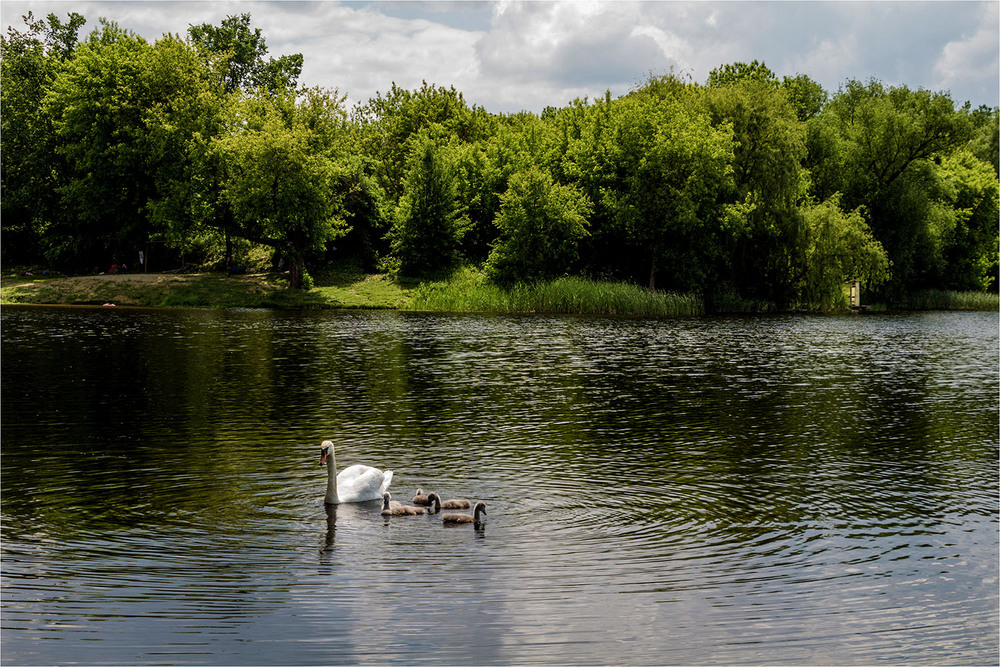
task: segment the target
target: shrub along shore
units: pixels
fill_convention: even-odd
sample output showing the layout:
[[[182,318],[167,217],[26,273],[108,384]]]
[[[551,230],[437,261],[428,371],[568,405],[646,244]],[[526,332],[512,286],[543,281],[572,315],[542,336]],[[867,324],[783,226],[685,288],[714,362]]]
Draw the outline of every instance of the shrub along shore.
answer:
[[[771,303],[749,301],[735,297],[717,300],[709,310],[700,296],[651,290],[631,284],[606,282],[573,277],[503,288],[490,283],[481,272],[465,267],[442,281],[414,283],[396,281],[385,275],[356,272],[333,272],[316,276],[313,288],[306,290],[288,290],[286,274],[270,273],[229,276],[219,273],[161,274],[123,274],[88,276],[9,275],[0,280],[0,304],[224,308],[325,309],[385,309],[446,312],[559,313],[663,317],[692,316],[714,313],[763,313],[776,311]],[[994,293],[933,290],[914,293],[905,301],[892,304],[870,304],[865,310],[961,310],[1000,311],[1000,297]]]

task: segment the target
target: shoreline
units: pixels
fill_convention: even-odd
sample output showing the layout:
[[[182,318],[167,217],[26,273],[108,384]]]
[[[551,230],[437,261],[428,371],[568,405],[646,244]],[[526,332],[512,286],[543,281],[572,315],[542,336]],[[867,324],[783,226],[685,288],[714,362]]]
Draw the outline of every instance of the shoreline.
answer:
[[[28,305],[80,307],[201,308],[205,309],[246,308],[289,310],[351,309],[360,310],[425,310],[431,312],[564,312],[601,314],[686,316],[703,314],[703,309],[690,302],[698,298],[682,295],[657,295],[662,299],[687,299],[687,304],[668,306],[665,311],[657,312],[648,304],[634,303],[609,308],[599,303],[608,295],[587,294],[588,283],[573,284],[542,303],[517,302],[509,293],[499,296],[482,294],[482,281],[464,280],[402,285],[383,274],[350,273],[317,278],[315,286],[307,290],[287,289],[287,276],[279,273],[256,273],[227,276],[223,273],[198,273],[104,274],[80,276],[7,276],[0,278],[0,305]],[[786,312],[819,314],[823,312],[870,312],[940,310],[1000,311],[1000,298],[997,294],[927,291],[913,294],[905,305],[886,306],[872,303],[859,309],[820,311],[793,309]],[[750,308],[722,309],[718,314],[774,314],[776,310]],[[604,292],[636,291],[635,286],[606,284]],[[438,303],[427,298],[440,291],[450,298]],[[573,302],[559,304],[559,299]]]
[[[7,276],[0,279],[0,305],[30,304],[37,305],[87,306],[109,305],[143,307],[314,309],[338,308],[383,309],[399,308],[408,302],[407,290],[376,274],[362,274],[336,280],[331,284],[319,285],[309,290],[288,290],[286,276],[278,273],[255,273],[227,276],[223,273],[204,272],[177,274],[152,273],[148,274],[105,274],[81,276]]]

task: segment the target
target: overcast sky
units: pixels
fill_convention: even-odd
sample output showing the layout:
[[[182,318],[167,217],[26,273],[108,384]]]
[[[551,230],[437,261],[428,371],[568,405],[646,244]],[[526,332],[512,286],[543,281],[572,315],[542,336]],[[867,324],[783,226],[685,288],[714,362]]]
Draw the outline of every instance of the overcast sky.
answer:
[[[354,104],[396,85],[410,89],[429,83],[457,88],[468,101],[492,112],[541,111],[546,105],[563,106],[575,98],[625,94],[650,75],[676,71],[703,83],[713,68],[736,61],[762,60],[779,76],[805,73],[834,93],[846,80],[877,78],[888,84],[950,92],[955,102],[1000,105],[1000,2],[778,2],[582,1],[416,2],[255,1],[3,0],[0,4],[0,23],[22,28],[21,15],[33,10],[36,17],[77,12],[87,18],[84,34],[95,28],[102,16],[153,41],[166,32],[185,34],[190,24],[218,23],[229,14],[251,13],[254,26],[261,28],[272,56],[294,53],[305,55],[300,84],[339,89]]]

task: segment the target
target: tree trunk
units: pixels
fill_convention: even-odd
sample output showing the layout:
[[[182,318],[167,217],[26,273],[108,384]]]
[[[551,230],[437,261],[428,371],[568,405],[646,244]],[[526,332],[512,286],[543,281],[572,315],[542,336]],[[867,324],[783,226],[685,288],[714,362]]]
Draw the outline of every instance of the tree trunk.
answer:
[[[232,267],[232,263],[231,259],[232,255],[232,241],[229,232],[229,226],[227,221],[224,228],[225,244],[225,265],[227,277],[231,276]]]
[[[649,277],[649,287],[650,291],[655,290],[655,281],[656,263],[655,257],[651,259],[651,265]]]
[[[297,257],[289,257],[289,289],[300,289],[302,285],[302,274],[303,260]]]

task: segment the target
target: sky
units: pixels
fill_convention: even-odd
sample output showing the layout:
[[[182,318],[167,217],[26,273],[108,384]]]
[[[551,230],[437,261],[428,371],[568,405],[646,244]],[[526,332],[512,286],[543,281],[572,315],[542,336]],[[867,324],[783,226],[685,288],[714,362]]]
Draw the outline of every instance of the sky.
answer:
[[[1000,105],[1000,2],[926,1],[644,1],[469,1],[338,2],[331,0],[238,1],[216,0],[2,0],[0,18],[5,35],[9,27],[23,28],[21,16],[31,10],[36,18],[78,12],[88,19],[81,36],[96,28],[101,16],[152,41],[167,33],[185,35],[190,25],[221,22],[226,16],[250,12],[253,26],[261,29],[271,56],[301,53],[305,60],[299,84],[339,90],[352,106],[390,89],[393,83],[405,89],[420,88],[421,82],[458,89],[468,102],[492,112],[542,111],[546,106],[562,107],[575,99],[626,94],[651,76],[672,72],[703,84],[712,69],[731,62],[761,60],[779,76],[807,74],[832,94],[851,79],[949,92],[957,103]]]

